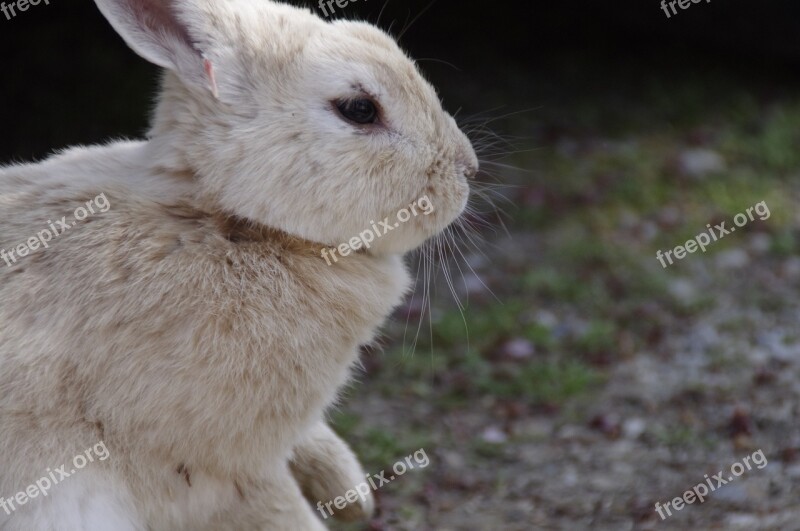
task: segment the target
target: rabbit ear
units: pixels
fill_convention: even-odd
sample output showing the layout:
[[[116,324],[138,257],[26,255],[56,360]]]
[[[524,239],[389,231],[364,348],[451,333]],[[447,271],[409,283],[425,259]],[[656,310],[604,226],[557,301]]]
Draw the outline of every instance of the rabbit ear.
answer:
[[[217,90],[213,67],[193,43],[187,27],[176,14],[178,0],[95,0],[97,6],[118,33],[133,50],[147,60],[159,66],[175,71],[184,82],[209,89],[217,97]]]

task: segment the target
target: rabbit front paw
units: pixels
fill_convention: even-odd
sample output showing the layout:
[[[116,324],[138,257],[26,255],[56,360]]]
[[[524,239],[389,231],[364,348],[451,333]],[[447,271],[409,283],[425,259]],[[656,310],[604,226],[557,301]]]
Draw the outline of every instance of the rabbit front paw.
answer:
[[[375,500],[362,468],[352,451],[326,424],[320,422],[303,442],[295,448],[294,457],[290,464],[293,475],[298,482],[304,494],[324,519],[331,516],[343,521],[367,520],[373,515],[375,508]]]

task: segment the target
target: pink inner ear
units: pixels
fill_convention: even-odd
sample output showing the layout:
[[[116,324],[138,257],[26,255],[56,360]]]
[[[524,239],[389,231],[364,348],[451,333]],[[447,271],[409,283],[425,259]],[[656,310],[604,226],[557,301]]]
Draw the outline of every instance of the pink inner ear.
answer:
[[[163,68],[169,69],[177,73],[183,82],[202,90],[209,90],[217,99],[219,92],[214,70],[209,60],[205,62],[204,50],[199,49],[199,44],[193,41],[189,28],[181,19],[179,7],[184,6],[187,20],[198,9],[191,0],[95,0],[105,16],[132,49],[145,59]]]
[[[210,89],[214,97],[218,99],[219,98],[218,89],[216,82],[214,73],[213,66],[210,60],[204,58],[204,69],[208,79]]]
[[[186,30],[183,25],[177,18],[170,7],[175,2],[165,2],[162,0],[128,0],[126,3],[129,10],[132,14],[134,18],[139,20],[140,26],[147,29],[152,34],[164,33],[175,37],[186,44],[191,45],[191,40]]]

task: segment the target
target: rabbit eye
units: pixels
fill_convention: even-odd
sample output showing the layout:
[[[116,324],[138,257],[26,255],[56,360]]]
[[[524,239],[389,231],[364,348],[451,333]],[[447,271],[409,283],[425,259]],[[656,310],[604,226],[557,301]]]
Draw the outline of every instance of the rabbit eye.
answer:
[[[376,123],[378,116],[378,110],[376,105],[372,100],[365,98],[357,98],[359,99],[342,100],[335,102],[335,105],[341,115],[346,119],[357,124],[363,125]]]

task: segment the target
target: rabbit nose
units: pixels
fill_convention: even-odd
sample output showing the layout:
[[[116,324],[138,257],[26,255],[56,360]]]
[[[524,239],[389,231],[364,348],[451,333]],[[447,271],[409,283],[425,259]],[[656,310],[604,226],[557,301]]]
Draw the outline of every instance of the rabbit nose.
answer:
[[[479,168],[479,162],[471,149],[469,153],[464,153],[457,159],[457,165],[461,173],[468,179],[472,179],[477,175]]]
[[[469,164],[462,167],[462,172],[467,179],[473,179],[477,174],[479,169],[477,164]]]

